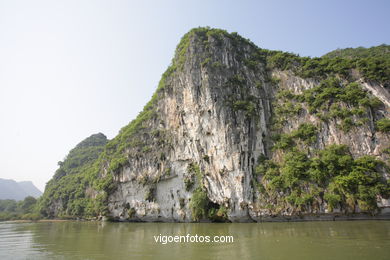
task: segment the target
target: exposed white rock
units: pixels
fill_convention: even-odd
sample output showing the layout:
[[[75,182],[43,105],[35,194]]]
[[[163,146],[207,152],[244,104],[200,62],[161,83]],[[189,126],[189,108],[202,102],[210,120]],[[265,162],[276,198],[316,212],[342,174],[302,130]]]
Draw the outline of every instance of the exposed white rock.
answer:
[[[132,219],[128,212],[129,208],[134,210],[134,219],[145,221],[176,221],[185,222],[193,220],[188,206],[193,191],[186,191],[185,179],[188,174],[188,168],[191,163],[196,163],[204,174],[203,182],[210,200],[221,205],[229,205],[228,217],[232,221],[259,221],[270,216],[270,212],[257,204],[255,196],[262,196],[254,191],[250,183],[259,154],[270,154],[269,140],[270,136],[270,120],[273,107],[272,98],[277,90],[268,80],[265,65],[259,64],[255,71],[246,67],[240,57],[249,55],[254,47],[244,44],[239,51],[232,46],[232,40],[226,37],[217,45],[214,38],[210,38],[209,50],[204,49],[204,45],[197,43],[198,37],[192,37],[188,51],[187,58],[182,70],[178,69],[167,81],[157,108],[161,119],[150,123],[150,128],[164,130],[169,134],[171,148],[165,153],[165,162],[155,163],[156,158],[145,156],[134,156],[129,151],[129,166],[124,167],[115,177],[117,188],[109,197],[109,210],[111,215],[122,220]],[[338,121],[322,122],[304,109],[299,118],[291,119],[285,127],[287,132],[297,128],[301,122],[311,122],[322,126],[318,141],[313,148],[320,149],[330,144],[348,144],[354,156],[369,154],[379,156],[381,150],[390,144],[389,136],[374,131],[371,123],[346,133],[337,128]],[[280,79],[279,86],[298,94],[317,85],[319,81],[303,79],[287,72],[273,71],[271,75]],[[248,118],[243,110],[234,111],[229,103],[232,96],[246,98],[253,96],[256,101],[256,115]],[[388,114],[390,106],[388,92],[381,86],[362,81],[364,87],[386,104],[387,110],[378,113]],[[230,84],[228,80],[238,74],[245,78],[245,84],[241,86]],[[202,65],[204,58],[203,54],[208,54],[211,62],[219,62],[223,68]],[[155,183],[149,181],[144,184],[140,184],[144,178],[151,180],[163,175],[166,168],[170,168],[169,174]],[[152,187],[154,193],[154,201],[146,201],[146,196]],[[379,207],[389,207],[389,201],[382,200]],[[290,216],[294,213],[287,209],[280,214]],[[327,213],[326,206],[321,204],[320,213]],[[373,120],[370,116],[369,123]]]

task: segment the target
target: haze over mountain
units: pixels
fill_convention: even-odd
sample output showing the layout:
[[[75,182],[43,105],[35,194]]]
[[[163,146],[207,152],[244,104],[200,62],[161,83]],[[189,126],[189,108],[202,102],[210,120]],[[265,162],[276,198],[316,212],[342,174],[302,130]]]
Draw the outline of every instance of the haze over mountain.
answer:
[[[37,198],[42,195],[42,192],[30,181],[25,181],[17,182],[13,180],[9,179],[4,179],[0,178],[0,199],[4,199],[23,200],[25,197],[30,196]]]

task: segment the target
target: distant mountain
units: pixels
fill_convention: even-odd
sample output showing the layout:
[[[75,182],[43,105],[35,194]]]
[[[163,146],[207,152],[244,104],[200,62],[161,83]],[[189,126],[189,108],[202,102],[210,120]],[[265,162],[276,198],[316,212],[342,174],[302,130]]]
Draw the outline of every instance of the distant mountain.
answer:
[[[27,181],[17,182],[13,180],[7,179],[1,179],[0,177],[0,199],[7,199],[22,200],[26,197],[28,196],[32,196],[36,198],[42,195],[42,193],[31,181]]]
[[[18,182],[18,184],[25,192],[27,194],[36,198],[37,198],[42,195],[42,192],[30,181],[20,181],[22,182]]]

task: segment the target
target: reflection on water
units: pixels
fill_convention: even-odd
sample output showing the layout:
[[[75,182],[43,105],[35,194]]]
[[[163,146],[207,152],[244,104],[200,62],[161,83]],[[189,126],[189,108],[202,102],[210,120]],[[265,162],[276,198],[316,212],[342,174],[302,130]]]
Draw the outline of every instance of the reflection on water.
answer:
[[[356,221],[352,222],[315,222],[293,223],[225,224],[144,223],[112,223],[90,222],[58,222],[36,223],[0,223],[0,259],[292,259],[320,259],[390,259],[390,221]],[[169,243],[165,245],[155,242],[153,236],[164,235],[229,235],[234,236],[234,242],[222,244],[210,243]]]

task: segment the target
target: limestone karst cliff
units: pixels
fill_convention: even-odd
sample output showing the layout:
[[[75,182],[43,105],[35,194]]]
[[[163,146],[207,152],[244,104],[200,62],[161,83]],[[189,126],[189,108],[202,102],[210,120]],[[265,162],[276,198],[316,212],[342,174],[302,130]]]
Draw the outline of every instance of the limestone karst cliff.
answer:
[[[216,29],[198,28],[192,30],[184,36],[178,46],[171,65],[163,75],[155,94],[136,119],[122,129],[114,139],[99,144],[99,158],[95,155],[76,165],[73,172],[59,171],[48,185],[40,204],[42,214],[49,217],[88,217],[107,216],[113,219],[127,221],[260,221],[278,218],[356,214],[384,215],[390,207],[389,168],[390,139],[389,46],[382,45],[383,55],[360,57],[350,53],[344,58],[342,50],[324,58],[302,58],[292,54],[261,49],[237,34]],[[60,191],[57,184],[61,181],[70,184]]]

